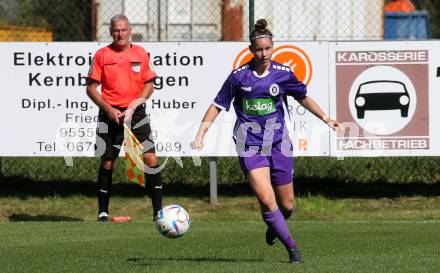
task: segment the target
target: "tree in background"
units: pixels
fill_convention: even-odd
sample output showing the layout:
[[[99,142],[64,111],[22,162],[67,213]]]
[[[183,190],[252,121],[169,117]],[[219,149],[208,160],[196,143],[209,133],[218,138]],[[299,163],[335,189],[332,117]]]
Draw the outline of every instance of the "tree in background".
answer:
[[[32,1],[33,3],[34,9],[37,15],[45,19],[51,27],[54,34],[54,41],[91,41],[91,0],[72,0],[68,1],[62,0],[40,0],[38,1]]]
[[[43,28],[53,32],[53,37],[54,41],[91,41],[91,0],[71,0],[67,1],[63,0],[0,0],[0,24],[3,26],[15,26]]]
[[[31,0],[21,0],[17,1],[7,0],[0,0],[0,18],[1,26],[8,27],[6,26],[13,27],[17,26],[24,27],[36,27],[47,28],[49,27],[43,18],[36,15],[34,10],[33,5]]]

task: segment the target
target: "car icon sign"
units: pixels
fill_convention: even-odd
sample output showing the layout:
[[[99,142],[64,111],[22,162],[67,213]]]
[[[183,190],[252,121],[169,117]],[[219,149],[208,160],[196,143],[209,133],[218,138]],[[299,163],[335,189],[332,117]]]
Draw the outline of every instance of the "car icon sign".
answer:
[[[400,110],[401,117],[408,117],[408,112],[410,101],[410,97],[404,83],[397,81],[380,80],[382,81],[370,81],[360,84],[355,97],[355,105],[358,119],[364,119],[365,111],[388,110]]]

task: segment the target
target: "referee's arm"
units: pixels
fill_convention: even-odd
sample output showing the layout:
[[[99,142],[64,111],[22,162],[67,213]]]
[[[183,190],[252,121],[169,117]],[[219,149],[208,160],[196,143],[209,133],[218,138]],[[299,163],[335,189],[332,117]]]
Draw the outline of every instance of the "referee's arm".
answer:
[[[99,84],[100,83],[90,78],[88,78],[87,81],[86,93],[95,104],[106,113],[109,118],[114,121],[118,124],[120,123],[120,118],[123,114],[118,110],[114,108],[102,99],[101,94],[99,93],[97,88]]]
[[[151,96],[154,91],[153,78],[151,81],[145,82],[144,87],[140,95],[140,99],[141,98],[145,100],[146,100]]]
[[[138,98],[134,100],[129,104],[128,108],[135,109],[140,105],[143,103],[145,103],[148,98],[153,94],[154,90],[153,79],[150,80],[144,83],[144,85],[143,89],[140,94]]]
[[[96,81],[92,79],[88,78],[87,81],[87,85],[86,90],[87,94],[92,101],[101,109],[107,112],[106,110],[111,106],[103,100],[99,92],[98,91],[99,82]]]

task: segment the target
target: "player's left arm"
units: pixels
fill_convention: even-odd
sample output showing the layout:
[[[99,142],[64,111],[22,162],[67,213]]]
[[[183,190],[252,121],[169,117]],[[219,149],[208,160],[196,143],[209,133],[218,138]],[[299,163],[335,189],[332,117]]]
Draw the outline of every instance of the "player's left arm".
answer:
[[[139,98],[143,100],[144,101],[148,100],[153,93],[154,91],[154,87],[153,80],[150,80],[144,84],[144,87],[141,93],[140,94]]]
[[[139,98],[134,101],[135,102],[130,103],[130,107],[135,109],[137,106],[143,103],[153,94],[154,90],[154,80],[157,76],[155,72],[152,68],[150,64],[150,58],[146,50],[144,49],[140,49],[139,54],[139,58],[142,60],[140,65],[141,65],[140,69],[141,77],[142,80],[144,85],[142,90],[139,95]]]
[[[320,119],[330,127],[334,130],[335,130],[341,125],[335,120],[334,120],[328,116],[312,98],[308,96],[304,96],[306,97],[297,100],[301,105],[309,111]]]
[[[142,51],[141,74],[142,80],[144,81],[144,85],[142,90],[139,95],[139,97],[130,103],[127,109],[124,114],[125,114],[125,120],[130,119],[134,111],[137,107],[143,103],[145,103],[148,98],[153,94],[154,90],[154,80],[157,76],[155,72],[151,69],[149,56],[145,50]]]

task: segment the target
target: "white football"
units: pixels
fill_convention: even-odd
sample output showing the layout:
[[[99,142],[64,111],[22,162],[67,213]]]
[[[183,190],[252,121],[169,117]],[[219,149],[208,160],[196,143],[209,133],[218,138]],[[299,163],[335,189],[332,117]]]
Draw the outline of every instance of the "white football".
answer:
[[[156,223],[157,228],[162,235],[168,238],[177,238],[183,236],[187,231],[190,225],[190,221],[189,216],[186,210],[182,207],[178,205],[171,205],[163,207],[159,212],[158,217]]]

